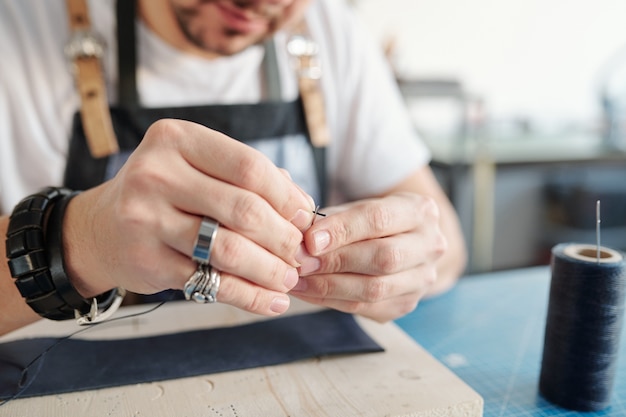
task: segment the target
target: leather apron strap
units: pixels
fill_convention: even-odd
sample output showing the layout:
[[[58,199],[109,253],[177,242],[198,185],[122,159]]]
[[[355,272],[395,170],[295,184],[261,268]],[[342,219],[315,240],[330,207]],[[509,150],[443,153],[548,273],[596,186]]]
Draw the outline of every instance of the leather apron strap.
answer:
[[[322,70],[317,57],[318,51],[318,46],[311,37],[305,20],[303,19],[297,26],[288,42],[287,48],[289,53],[295,59],[299,90],[301,95],[311,141],[314,147],[319,148],[325,148],[330,142],[330,136],[326,120],[324,100],[322,95],[319,81],[322,75]]]
[[[314,158],[318,182],[321,186],[322,191],[320,204],[324,208],[328,195],[327,160],[326,149],[331,139],[326,119],[325,106],[320,84],[320,79],[322,75],[322,70],[317,57],[318,52],[318,46],[311,37],[306,20],[302,19],[295,29],[287,44],[287,49],[290,55],[295,59],[299,90],[302,102]]]
[[[72,33],[70,41],[65,49],[69,58],[73,60],[75,72],[75,79],[81,100],[81,116],[90,152],[94,158],[101,158],[118,152],[119,148],[110,117],[105,85],[102,73],[100,60],[103,50],[103,44],[91,30],[90,18],[85,0],[66,0],[70,29]]]

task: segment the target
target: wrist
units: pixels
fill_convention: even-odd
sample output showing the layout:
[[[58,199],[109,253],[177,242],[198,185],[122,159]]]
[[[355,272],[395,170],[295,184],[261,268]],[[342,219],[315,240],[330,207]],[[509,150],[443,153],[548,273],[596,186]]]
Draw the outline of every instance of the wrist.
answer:
[[[69,202],[63,224],[63,242],[66,273],[76,290],[85,298],[91,298],[110,290],[116,287],[116,283],[108,278],[108,276],[102,268],[102,259],[98,259],[100,253],[97,246],[98,233],[93,230],[95,215],[90,210],[89,192],[84,192]]]

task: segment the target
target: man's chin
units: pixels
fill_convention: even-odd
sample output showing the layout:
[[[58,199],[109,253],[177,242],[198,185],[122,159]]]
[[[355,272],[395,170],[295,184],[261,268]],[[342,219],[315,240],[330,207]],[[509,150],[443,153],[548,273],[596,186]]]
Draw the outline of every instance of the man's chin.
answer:
[[[203,45],[203,49],[208,52],[224,56],[231,56],[242,52],[252,46],[261,44],[271,35],[259,36],[252,38],[247,36],[243,37],[239,34],[230,34],[221,39],[219,43],[215,43],[215,39],[208,39],[206,43]]]

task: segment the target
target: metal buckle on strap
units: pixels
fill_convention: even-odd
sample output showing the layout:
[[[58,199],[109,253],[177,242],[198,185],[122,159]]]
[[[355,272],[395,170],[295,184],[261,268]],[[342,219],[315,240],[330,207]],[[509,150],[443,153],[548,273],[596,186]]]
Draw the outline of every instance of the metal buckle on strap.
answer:
[[[83,315],[79,310],[75,310],[75,318],[78,325],[89,325],[104,321],[111,317],[119,308],[126,294],[126,290],[120,287],[116,289],[113,300],[108,307],[101,311],[98,305],[98,300],[94,297],[92,300],[91,308],[89,313]]]
[[[103,39],[96,32],[89,30],[75,30],[72,34],[64,49],[65,54],[68,59],[72,61],[83,58],[101,58],[104,53],[104,50],[106,45]]]
[[[301,34],[293,34],[287,43],[287,50],[290,55],[298,59],[298,76],[316,80],[321,78],[322,74],[321,67],[317,59],[317,55],[319,51],[319,46],[310,38]]]

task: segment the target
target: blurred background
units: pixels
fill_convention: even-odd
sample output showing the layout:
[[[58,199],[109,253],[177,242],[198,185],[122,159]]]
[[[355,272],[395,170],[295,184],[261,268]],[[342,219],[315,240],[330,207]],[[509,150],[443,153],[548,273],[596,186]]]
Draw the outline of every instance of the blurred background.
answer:
[[[459,213],[470,252],[469,273],[548,264],[551,246],[561,242],[596,243],[596,201],[601,201],[601,244],[617,249],[626,250],[626,22],[626,1],[620,0],[437,0],[352,0],[352,4],[374,38],[384,48],[417,129],[433,151],[432,166]]]

